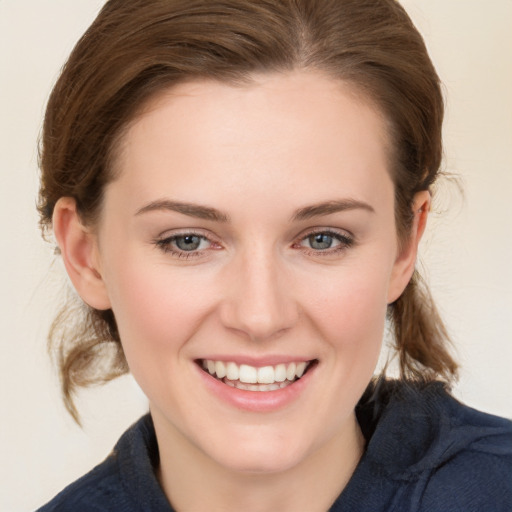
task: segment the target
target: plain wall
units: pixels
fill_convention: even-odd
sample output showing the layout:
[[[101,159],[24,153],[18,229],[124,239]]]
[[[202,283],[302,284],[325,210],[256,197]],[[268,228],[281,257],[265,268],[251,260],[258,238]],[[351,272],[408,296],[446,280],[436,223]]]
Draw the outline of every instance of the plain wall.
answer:
[[[66,285],[61,263],[53,257],[52,247],[40,240],[35,209],[37,190],[37,139],[48,94],[69,51],[103,4],[102,0],[0,0],[0,284],[0,323],[1,327],[0,386],[0,510],[7,512],[31,511],[103,459],[128,425],[148,409],[145,399],[129,376],[101,389],[92,389],[82,394],[79,404],[84,420],[84,430],[79,429],[66,413],[60,401],[57,378],[45,350],[47,330]],[[512,418],[512,217],[509,204],[512,193],[512,48],[510,25],[512,6],[511,0],[408,0],[403,2],[424,36],[445,87],[448,108],[445,129],[445,169],[458,175],[465,191],[462,197],[455,185],[442,184],[436,199],[438,213],[431,218],[427,238],[422,244],[422,259],[427,270],[432,290],[455,341],[462,368],[461,380],[453,392],[469,405]]]

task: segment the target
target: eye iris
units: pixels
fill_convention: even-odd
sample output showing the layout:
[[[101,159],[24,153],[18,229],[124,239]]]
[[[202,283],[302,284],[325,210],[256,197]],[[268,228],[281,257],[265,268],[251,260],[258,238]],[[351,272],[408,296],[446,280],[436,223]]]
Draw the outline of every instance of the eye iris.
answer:
[[[323,233],[318,233],[308,237],[310,245],[313,249],[322,250],[328,249],[332,246],[333,240],[333,236]]]
[[[181,250],[186,251],[192,251],[198,249],[200,245],[201,241],[201,237],[194,235],[187,235],[181,236],[176,238],[175,242],[177,247]]]

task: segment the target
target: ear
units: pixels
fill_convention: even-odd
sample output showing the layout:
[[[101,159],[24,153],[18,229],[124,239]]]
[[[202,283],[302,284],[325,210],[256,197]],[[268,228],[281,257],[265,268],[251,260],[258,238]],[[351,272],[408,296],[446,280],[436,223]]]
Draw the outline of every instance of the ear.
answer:
[[[53,230],[68,274],[77,292],[88,305],[99,310],[105,310],[111,307],[106,288],[99,267],[99,255],[97,241],[97,237],[87,228],[82,223],[77,212],[75,199],[68,197],[62,197],[57,202],[55,206],[52,220]]]
[[[413,220],[408,240],[397,256],[394,264],[389,286],[388,291],[388,304],[390,304],[398,299],[411,279],[415,266],[419,243],[424,232],[431,203],[430,191],[421,191],[415,195],[413,203]]]

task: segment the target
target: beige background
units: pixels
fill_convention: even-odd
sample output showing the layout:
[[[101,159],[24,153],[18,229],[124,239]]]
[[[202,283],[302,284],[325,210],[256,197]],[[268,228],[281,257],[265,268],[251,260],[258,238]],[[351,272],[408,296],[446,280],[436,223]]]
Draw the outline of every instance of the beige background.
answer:
[[[107,455],[117,438],[147,407],[144,397],[129,378],[83,394],[80,401],[85,427],[82,431],[67,416],[60,402],[57,381],[45,351],[45,334],[65,285],[60,262],[53,262],[51,247],[40,240],[34,206],[37,190],[36,144],[45,102],[59,70],[71,48],[102,4],[102,0],[0,0],[0,288],[1,351],[0,356],[0,510],[7,512],[31,511]],[[433,59],[444,82],[448,108],[445,130],[447,170],[459,175],[465,190],[464,199],[450,183],[437,195],[437,208],[441,213],[432,220],[422,252],[434,293],[456,343],[464,372],[454,394],[473,406],[512,418],[512,218],[510,207],[512,188],[512,44],[510,27],[512,0],[408,0],[403,2],[425,37]]]

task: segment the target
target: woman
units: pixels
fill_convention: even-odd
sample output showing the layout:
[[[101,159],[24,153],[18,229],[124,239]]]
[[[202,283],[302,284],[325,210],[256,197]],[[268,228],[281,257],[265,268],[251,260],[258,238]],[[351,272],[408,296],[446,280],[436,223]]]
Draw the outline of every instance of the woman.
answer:
[[[67,272],[86,307],[86,320],[58,317],[51,335],[59,354],[64,397],[69,410],[78,418],[72,399],[75,387],[109,379],[130,370],[149,399],[151,413],[130,428],[104,463],[60,494],[42,510],[385,510],[508,510],[512,505],[512,427],[510,422],[468,409],[446,392],[458,369],[446,347],[446,331],[415,269],[416,254],[430,208],[430,190],[440,166],[443,105],[438,79],[422,40],[402,8],[392,0],[180,1],[110,1],[75,48],[49,100],[42,142],[40,211],[43,228],[53,229]],[[394,331],[402,378],[397,382],[373,377],[388,316]]]

